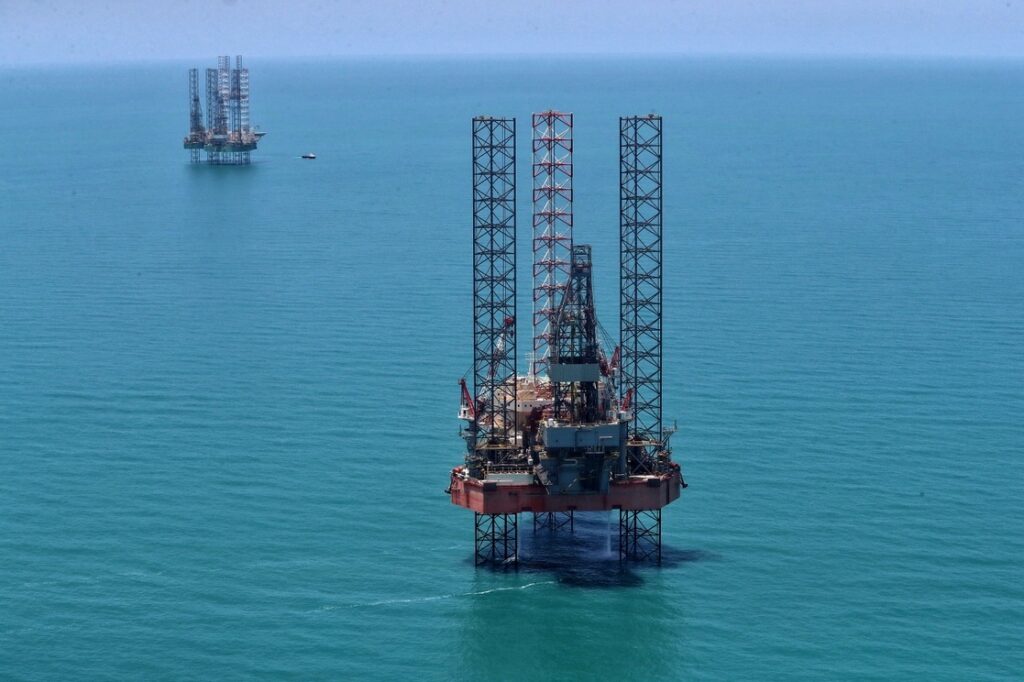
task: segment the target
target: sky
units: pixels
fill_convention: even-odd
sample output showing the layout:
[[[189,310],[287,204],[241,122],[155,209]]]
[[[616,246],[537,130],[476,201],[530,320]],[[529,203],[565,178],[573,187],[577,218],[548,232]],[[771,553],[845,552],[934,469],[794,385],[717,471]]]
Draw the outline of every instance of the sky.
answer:
[[[725,54],[1024,57],[1024,0],[502,0],[339,0],[335,2],[292,0],[0,0],[0,65],[44,63],[142,61],[204,57],[214,54],[243,54],[253,57],[334,57],[376,55]]]

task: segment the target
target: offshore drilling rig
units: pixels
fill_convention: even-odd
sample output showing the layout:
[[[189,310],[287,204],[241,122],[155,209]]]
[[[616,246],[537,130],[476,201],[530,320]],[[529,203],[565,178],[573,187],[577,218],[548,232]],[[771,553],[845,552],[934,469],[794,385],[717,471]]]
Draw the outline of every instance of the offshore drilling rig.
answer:
[[[619,559],[661,561],[662,508],[678,498],[685,485],[679,465],[672,460],[669,439],[673,431],[662,424],[662,118],[654,115],[620,118],[620,340],[610,353],[595,314],[591,247],[573,242],[573,114],[551,111],[532,115],[533,188],[532,353],[526,375],[516,375],[516,126],[514,118],[473,118],[473,390],[462,379],[460,412],[467,449],[465,464],[451,470],[450,502],[475,511],[475,563],[504,565],[518,563],[519,514],[531,513],[534,529],[573,532],[575,511],[619,511]]]
[[[230,68],[230,56],[219,56],[217,69],[206,69],[206,111],[205,124],[200,100],[198,72],[196,68],[189,69],[189,133],[184,139],[184,148],[190,151],[190,163],[200,164],[200,153],[206,151],[206,163],[216,165],[249,165],[250,153],[256,149],[260,139],[265,133],[254,130],[250,124],[249,71],[242,66],[241,56],[236,56],[235,68]]]

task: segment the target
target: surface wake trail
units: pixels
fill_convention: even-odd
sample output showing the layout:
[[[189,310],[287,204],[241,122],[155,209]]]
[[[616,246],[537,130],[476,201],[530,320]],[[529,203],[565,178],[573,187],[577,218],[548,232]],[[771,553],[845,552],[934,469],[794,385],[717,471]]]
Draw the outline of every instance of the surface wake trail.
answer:
[[[364,608],[386,606],[401,604],[415,604],[459,598],[467,598],[486,595],[499,592],[522,590],[536,586],[553,584],[558,581],[543,581],[533,582],[518,586],[500,587],[484,590],[401,599],[394,599],[339,605],[325,605],[315,610],[319,612],[346,609]]]

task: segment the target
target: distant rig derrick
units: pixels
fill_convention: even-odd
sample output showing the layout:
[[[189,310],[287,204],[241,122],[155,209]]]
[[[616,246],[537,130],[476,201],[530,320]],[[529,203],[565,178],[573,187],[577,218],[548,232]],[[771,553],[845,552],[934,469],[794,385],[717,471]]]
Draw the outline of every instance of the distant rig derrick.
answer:
[[[201,163],[201,153],[206,152],[206,163],[214,165],[246,165],[251,162],[250,153],[256,149],[259,141],[265,133],[253,129],[250,122],[249,70],[243,67],[241,56],[236,56],[235,68],[231,68],[230,56],[219,56],[217,69],[206,69],[206,114],[204,119],[200,97],[198,68],[189,69],[189,133],[184,139],[184,148],[189,150],[191,164]]]
[[[475,512],[475,563],[505,565],[518,563],[519,514],[532,513],[534,528],[573,532],[576,511],[619,511],[619,559],[661,561],[662,509],[680,496],[685,485],[679,465],[672,459],[669,439],[673,431],[662,424],[662,119],[655,115],[620,118],[620,340],[613,350],[603,344],[594,304],[591,247],[573,242],[573,115],[549,110],[532,116],[532,351],[525,376],[516,372],[516,119],[481,117],[473,118],[473,385],[462,379],[460,417],[465,421],[466,463],[451,470],[450,501]]]

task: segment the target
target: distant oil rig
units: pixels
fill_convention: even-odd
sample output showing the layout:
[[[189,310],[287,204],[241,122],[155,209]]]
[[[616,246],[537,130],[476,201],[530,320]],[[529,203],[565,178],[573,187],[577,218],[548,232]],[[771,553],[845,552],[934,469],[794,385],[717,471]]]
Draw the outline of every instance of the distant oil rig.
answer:
[[[190,151],[190,162],[196,164],[201,163],[201,151],[206,153],[206,163],[216,165],[246,165],[250,163],[250,153],[256,149],[259,141],[265,133],[254,130],[250,122],[249,70],[242,67],[241,56],[236,56],[235,68],[230,68],[230,56],[219,56],[217,69],[206,69],[206,112],[205,123],[200,102],[198,68],[189,69],[189,133],[184,139],[184,148]]]
[[[453,504],[475,511],[475,563],[505,565],[518,563],[518,514],[532,513],[534,531],[573,532],[575,511],[619,511],[619,559],[660,562],[662,554],[662,511],[686,487],[679,464],[672,460],[669,439],[675,428],[664,428],[662,416],[662,118],[654,115],[620,118],[620,340],[610,354],[595,313],[590,246],[575,243],[573,232],[573,114],[548,111],[533,115],[532,355],[527,374],[516,375],[516,127],[514,118],[473,118],[473,386],[462,379],[460,417],[465,421],[466,463],[452,469],[448,491]]]

